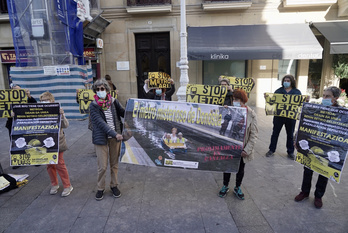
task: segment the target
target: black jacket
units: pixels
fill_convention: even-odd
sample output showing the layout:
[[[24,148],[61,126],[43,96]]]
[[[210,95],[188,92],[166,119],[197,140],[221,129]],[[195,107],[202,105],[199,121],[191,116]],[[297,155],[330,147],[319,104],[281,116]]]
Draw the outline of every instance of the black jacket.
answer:
[[[92,134],[92,138],[93,144],[100,145],[106,145],[107,143],[108,136],[110,136],[114,139],[116,137],[117,133],[116,131],[111,129],[109,125],[107,123],[106,118],[104,112],[100,106],[99,106],[95,100],[90,104],[90,116],[93,128]],[[122,131],[122,126],[121,117],[124,117],[125,111],[125,110],[122,105],[121,105],[117,99],[112,98],[113,103],[110,106],[115,126],[116,126],[116,117],[117,117],[120,123],[120,128]]]

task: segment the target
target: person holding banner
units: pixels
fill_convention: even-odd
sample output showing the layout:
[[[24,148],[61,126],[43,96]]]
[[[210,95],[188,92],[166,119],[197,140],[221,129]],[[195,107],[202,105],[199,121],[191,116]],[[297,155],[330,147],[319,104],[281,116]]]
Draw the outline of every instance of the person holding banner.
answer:
[[[58,164],[47,164],[47,171],[49,175],[51,181],[51,185],[50,194],[53,195],[57,193],[59,188],[59,184],[57,175],[57,171],[62,181],[64,189],[61,195],[63,197],[69,196],[72,190],[73,190],[73,186],[71,185],[69,176],[67,168],[63,156],[64,152],[68,149],[66,140],[63,128],[67,128],[69,125],[69,123],[65,116],[64,111],[61,107],[60,109],[61,121],[61,125],[59,135],[59,145]],[[49,92],[45,92],[40,95],[40,101],[43,103],[54,103],[55,99],[53,95]]]
[[[175,92],[175,86],[173,78],[168,80],[171,82],[171,87],[169,90],[165,88],[158,88],[152,89],[152,90],[148,88],[149,79],[146,79],[145,81],[144,90],[148,98],[148,99],[163,100],[169,101],[173,100],[171,98],[172,96]]]
[[[264,156],[269,157],[273,156],[276,150],[278,139],[281,130],[284,124],[285,126],[287,137],[287,142],[286,144],[288,157],[291,159],[294,159],[294,153],[293,136],[296,123],[296,120],[284,117],[274,116],[273,121],[273,130],[269,147],[269,151]],[[296,88],[296,83],[295,79],[293,75],[288,74],[283,77],[282,82],[282,87],[278,88],[274,93],[278,94],[301,95],[301,91]],[[266,99],[266,94],[265,97]]]
[[[8,130],[10,139],[11,141],[11,135],[13,119],[14,118],[11,117],[7,118],[7,121],[5,126]],[[25,91],[27,95],[28,99],[27,102],[30,103],[37,103],[36,99],[30,95],[30,91],[27,89],[25,89]],[[14,85],[11,85],[11,89],[16,90],[18,90],[22,88],[18,85],[16,84],[12,84]],[[12,166],[12,169],[16,169],[20,167],[21,166]]]
[[[124,117],[125,111],[123,107],[118,101],[110,95],[110,88],[107,81],[104,79],[98,79],[93,86],[93,91],[97,94],[93,95],[95,100],[90,104],[90,116],[93,128],[92,133],[92,140],[96,150],[98,165],[98,176],[96,200],[102,200],[105,189],[105,180],[108,161],[109,159],[111,177],[110,188],[115,198],[120,197],[121,193],[117,186],[118,185],[117,180],[118,164],[121,146],[121,142],[123,138],[122,133],[122,126],[121,117]]]
[[[304,167],[303,178],[302,182],[301,191],[295,198],[294,201],[299,202],[303,200],[308,198],[310,193],[312,177],[314,172],[305,166]],[[338,107],[339,106],[337,102],[338,99],[340,95],[341,91],[340,89],[334,86],[331,86],[324,89],[322,103],[323,105],[328,106]],[[316,185],[316,189],[314,194],[315,198],[314,204],[317,209],[321,208],[323,204],[322,199],[323,196],[326,190],[326,187],[329,179],[319,174],[318,179]]]
[[[244,139],[244,147],[241,153],[241,157],[240,162],[239,169],[236,175],[236,185],[233,190],[235,194],[239,199],[244,200],[244,195],[240,187],[244,176],[245,163],[251,161],[253,158],[253,150],[256,143],[258,131],[257,123],[257,119],[255,111],[250,108],[251,107],[246,106],[248,99],[247,95],[245,91],[240,89],[235,89],[233,95],[234,99],[233,102],[233,106],[238,106],[247,108],[247,120],[246,131]],[[224,198],[229,190],[229,185],[231,173],[223,173],[223,186],[219,192],[219,196]]]

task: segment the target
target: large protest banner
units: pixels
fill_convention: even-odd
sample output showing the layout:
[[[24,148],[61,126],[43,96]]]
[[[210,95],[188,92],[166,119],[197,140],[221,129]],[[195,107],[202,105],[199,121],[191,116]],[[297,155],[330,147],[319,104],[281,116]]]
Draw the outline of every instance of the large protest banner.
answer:
[[[283,94],[265,93],[266,97],[265,98],[266,105],[265,103],[265,109],[266,115],[272,115],[277,116],[284,117],[297,120],[301,111],[302,104],[305,102],[308,97],[305,95],[295,95]]]
[[[247,108],[231,107],[225,108],[221,106],[180,102],[136,99],[129,99],[126,107],[125,120],[125,126],[123,134],[126,139],[126,149],[124,153],[121,153],[121,162],[151,166],[167,167],[230,172],[237,172],[239,167],[243,145],[246,127],[246,118]],[[221,133],[222,124],[225,120],[226,114],[230,115],[228,125],[223,133]]]
[[[90,89],[79,89],[78,93],[77,94],[77,100],[79,104],[79,109],[81,114],[89,114],[89,107],[90,103],[94,100],[94,97],[95,93]],[[112,97],[117,98],[117,92],[115,91],[111,91],[110,93]]]
[[[188,84],[186,88],[186,102],[195,103],[210,104],[219,105],[223,105],[227,93],[227,89],[225,86],[213,85]]]
[[[17,104],[13,105],[13,111],[15,114],[12,127],[10,155],[11,157],[11,166],[37,165],[44,164],[57,164],[58,162],[59,141],[60,119],[60,115],[59,111],[60,105],[59,103],[48,103],[42,104]]]
[[[149,89],[158,88],[164,88],[168,89],[171,88],[170,76],[164,72],[149,72],[148,75],[149,80],[148,87]]]
[[[27,103],[27,97],[26,93],[24,89],[20,89],[14,90],[0,90],[0,117],[2,118],[6,118],[11,117],[11,104],[20,103]]]
[[[339,183],[341,175],[347,155],[348,149],[348,109],[339,107],[328,107],[323,105],[304,103],[302,109],[302,113],[301,115],[296,143],[298,151],[296,157],[296,161],[302,164],[312,170],[330,179]]]
[[[252,78],[242,78],[227,76],[223,76],[223,75],[218,78],[220,79],[228,79],[233,90],[234,89],[242,89],[248,94],[251,92],[255,85],[254,79]]]

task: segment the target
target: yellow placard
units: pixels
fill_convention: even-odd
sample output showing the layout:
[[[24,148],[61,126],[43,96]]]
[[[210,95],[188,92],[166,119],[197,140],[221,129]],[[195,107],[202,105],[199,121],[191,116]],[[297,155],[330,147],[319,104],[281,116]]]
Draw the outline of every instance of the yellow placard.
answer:
[[[214,86],[208,85],[192,84],[188,84],[186,88],[186,102],[197,103],[211,104],[218,105],[223,105],[227,93],[227,89],[225,86],[215,85]]]
[[[223,76],[223,75],[219,77],[222,79],[228,79],[233,90],[234,89],[241,89],[245,91],[248,95],[251,92],[255,85],[254,79],[252,78],[241,78],[229,76]]]
[[[7,118],[11,117],[11,104],[20,103],[27,103],[28,98],[24,89],[16,89],[18,90],[13,89],[10,90],[0,90],[0,117],[3,118]]]
[[[90,103],[94,100],[94,97],[95,93],[90,89],[79,89],[79,91],[77,95],[77,97],[79,105],[79,109],[81,114],[89,114],[89,107]],[[113,98],[117,99],[117,92],[115,91],[111,91],[110,93]]]
[[[163,72],[149,72],[148,75],[149,82],[148,85],[149,88],[171,88],[171,84],[170,79],[171,77],[167,74]]]

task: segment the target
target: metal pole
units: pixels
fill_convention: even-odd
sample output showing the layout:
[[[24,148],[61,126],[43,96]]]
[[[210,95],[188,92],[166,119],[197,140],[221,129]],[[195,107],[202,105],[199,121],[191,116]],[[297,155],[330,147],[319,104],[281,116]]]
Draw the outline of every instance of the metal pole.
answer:
[[[186,4],[185,0],[181,0],[180,14],[181,22],[180,43],[180,73],[180,86],[176,94],[178,98],[178,101],[185,102],[186,100],[186,87],[189,82],[188,72],[188,68],[187,49],[187,41],[186,20]]]

